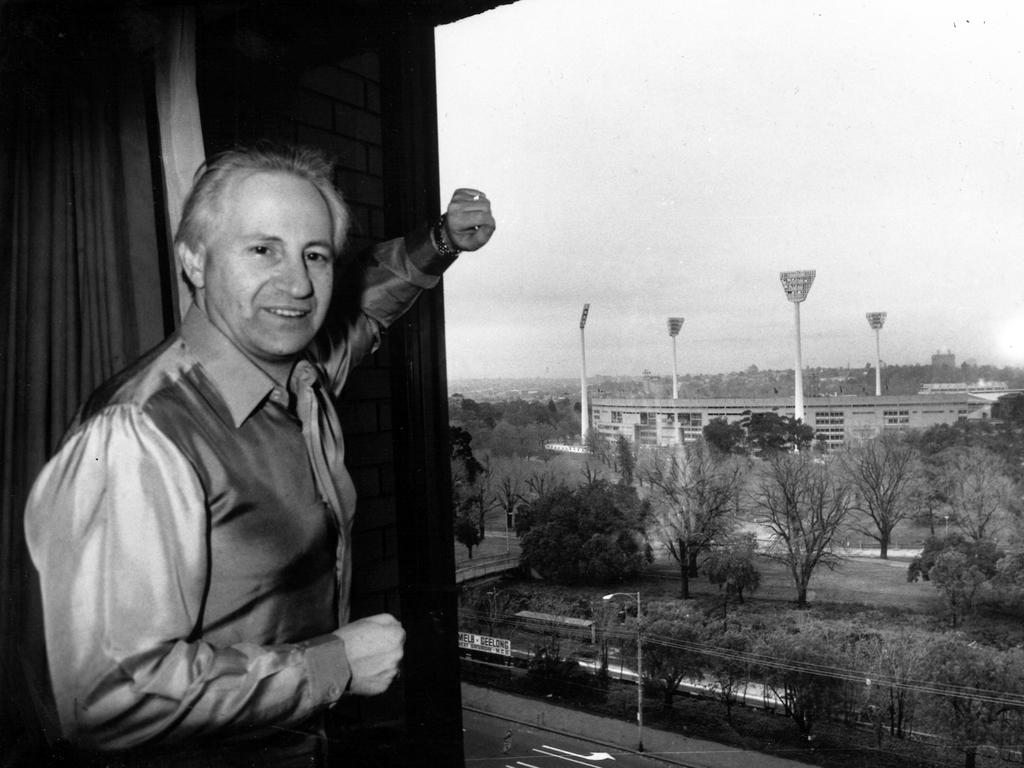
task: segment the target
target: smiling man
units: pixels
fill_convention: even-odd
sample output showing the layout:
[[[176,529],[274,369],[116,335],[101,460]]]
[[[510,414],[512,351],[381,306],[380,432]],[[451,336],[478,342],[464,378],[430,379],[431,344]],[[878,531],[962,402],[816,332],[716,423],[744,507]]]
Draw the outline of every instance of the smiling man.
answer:
[[[33,487],[26,513],[27,540],[41,579],[50,673],[62,728],[79,758],[99,764],[166,766],[307,766],[325,763],[322,713],[343,695],[371,695],[385,691],[398,670],[405,636],[399,621],[385,614],[348,621],[349,539],[355,501],[333,403],[353,365],[377,346],[381,332],[411,306],[422,290],[432,288],[460,251],[483,247],[495,229],[489,202],[479,190],[459,189],[434,228],[380,245],[345,271],[341,259],[349,218],[324,156],[310,149],[232,151],[202,167],[184,208],[174,247],[194,300],[178,332],[94,393]],[[330,307],[337,278],[359,281],[357,306]]]

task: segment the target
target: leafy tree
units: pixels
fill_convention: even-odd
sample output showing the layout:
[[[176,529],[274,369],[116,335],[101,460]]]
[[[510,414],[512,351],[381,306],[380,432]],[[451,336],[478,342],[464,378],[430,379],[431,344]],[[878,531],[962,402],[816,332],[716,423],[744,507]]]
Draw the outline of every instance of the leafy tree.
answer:
[[[713,450],[715,454],[722,456],[745,454],[745,430],[739,422],[730,422],[722,416],[711,420],[702,430],[704,440]]]
[[[814,432],[811,427],[792,417],[779,415],[773,412],[751,412],[747,411],[740,423],[745,430],[747,443],[750,449],[755,455],[765,458],[779,453],[808,450],[814,442]]]
[[[620,483],[627,486],[633,485],[636,463],[632,445],[623,435],[619,435],[616,441],[616,450],[617,466],[620,477]]]
[[[1019,674],[1006,662],[1019,659],[1013,654],[1004,654],[976,643],[969,643],[955,636],[946,635],[938,638],[928,651],[930,682],[939,690],[934,699],[939,721],[935,727],[950,734],[954,744],[964,751],[966,768],[974,768],[979,747],[987,743],[996,731],[1000,716],[1007,707],[997,692],[1008,690],[1010,682],[1019,680]]]
[[[684,449],[655,454],[645,475],[652,488],[657,534],[679,566],[682,599],[690,599],[689,580],[698,573],[698,557],[710,549],[715,542],[723,540],[735,527],[734,513],[741,488],[742,473],[738,463],[716,461],[702,440]]]
[[[474,454],[472,448],[472,436],[469,431],[459,426],[449,425],[450,459],[460,470],[466,482],[471,483],[475,482],[477,476],[484,468]]]
[[[678,687],[685,679],[701,679],[705,668],[706,658],[701,651],[704,638],[700,625],[675,603],[651,603],[646,606],[642,620],[644,679],[647,686],[657,686],[662,695],[662,708],[667,711],[671,710]],[[636,649],[635,623],[631,630],[622,635],[621,652],[631,658],[635,657]]]
[[[472,557],[472,549],[482,541],[485,535],[484,525],[486,513],[492,501],[489,495],[489,468],[477,459],[472,450],[472,437],[468,431],[458,426],[451,426],[449,430],[452,480],[452,508],[455,519],[455,536],[458,541],[466,546],[468,554]],[[471,523],[477,527],[477,534],[471,535],[466,527]]]
[[[772,541],[764,555],[783,564],[790,573],[797,591],[797,606],[807,606],[807,591],[813,572],[822,565],[833,569],[841,559],[833,550],[833,543],[850,510],[847,489],[837,482],[827,465],[804,454],[777,454],[767,462],[754,496],[754,506],[758,511],[759,522],[771,532]]]
[[[867,518],[868,525],[855,524],[853,529],[880,542],[880,559],[887,559],[893,529],[911,513],[911,495],[914,490],[917,473],[916,450],[897,435],[883,435],[851,448],[841,457],[846,476],[854,491],[852,508]]]
[[[794,632],[787,628],[775,630],[762,637],[754,650],[761,660],[753,670],[782,702],[786,715],[793,720],[801,734],[809,737],[815,723],[827,715],[832,708],[840,704],[841,681],[820,672],[837,666],[837,649],[831,639],[815,624],[809,623]]]
[[[744,601],[744,592],[755,592],[760,585],[761,576],[755,565],[755,555],[757,544],[755,535],[750,533],[731,538],[722,546],[712,550],[705,561],[703,568],[711,583],[718,585],[720,590],[724,590],[723,612],[727,612],[728,600],[734,596],[741,605]]]
[[[520,536],[523,562],[543,577],[559,583],[617,583],[636,576],[653,558],[650,546],[645,542],[645,532],[650,514],[648,502],[639,500],[634,488],[599,480],[591,484],[573,489],[563,486],[556,487],[526,507],[516,520],[517,532]]]
[[[467,548],[468,559],[472,559],[472,551],[483,539],[480,526],[474,517],[467,515],[461,515],[455,519],[454,532],[456,540]]]
[[[960,619],[966,616],[973,608],[976,595],[986,581],[986,576],[978,566],[971,563],[967,555],[954,549],[948,549],[939,555],[929,572],[929,578],[944,594],[951,619],[952,627],[956,628]]]
[[[733,724],[733,708],[739,700],[740,695],[750,678],[749,650],[752,644],[752,639],[748,633],[740,630],[729,630],[713,640],[718,652],[708,657],[708,674],[715,684],[714,693],[726,708],[726,717],[729,724]]]
[[[986,579],[991,579],[996,575],[999,561],[1005,555],[993,541],[976,541],[966,538],[961,533],[953,533],[946,537],[931,537],[925,541],[921,554],[914,558],[908,567],[908,581],[913,582],[919,578],[925,581],[930,580],[930,572],[936,563],[939,555],[952,550],[964,554],[971,565],[976,567],[984,574]]]

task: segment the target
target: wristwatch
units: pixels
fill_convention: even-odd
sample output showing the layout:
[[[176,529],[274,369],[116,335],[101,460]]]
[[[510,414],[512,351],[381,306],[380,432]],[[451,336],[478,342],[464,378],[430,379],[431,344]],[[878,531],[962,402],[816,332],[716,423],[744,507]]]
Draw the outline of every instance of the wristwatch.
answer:
[[[449,240],[446,227],[447,215],[443,213],[431,229],[431,239],[435,249],[440,256],[447,258],[453,258],[460,254],[461,250],[454,246]]]

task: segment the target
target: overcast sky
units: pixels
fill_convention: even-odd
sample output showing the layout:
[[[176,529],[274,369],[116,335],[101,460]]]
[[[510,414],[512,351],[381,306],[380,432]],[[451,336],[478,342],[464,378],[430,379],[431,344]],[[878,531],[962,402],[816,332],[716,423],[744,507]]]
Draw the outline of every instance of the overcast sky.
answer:
[[[588,374],[671,373],[672,351],[665,318],[686,318],[678,342],[679,374],[793,367],[795,315],[778,282],[781,270],[816,269],[817,279],[800,311],[805,366],[862,365],[875,359],[875,338],[864,313],[888,312],[880,343],[884,362],[925,363],[940,348],[980,363],[1024,364],[1024,2],[841,1],[523,0],[437,30],[442,195],[461,185],[481,187],[493,201],[499,229],[485,250],[462,257],[445,278],[449,377],[580,375],[580,309],[591,302],[586,338]]]

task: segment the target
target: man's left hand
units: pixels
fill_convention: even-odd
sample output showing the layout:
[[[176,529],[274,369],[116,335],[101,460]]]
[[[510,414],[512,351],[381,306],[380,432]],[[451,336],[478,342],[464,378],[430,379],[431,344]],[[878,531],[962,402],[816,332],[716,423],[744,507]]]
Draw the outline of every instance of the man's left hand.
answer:
[[[488,242],[495,230],[496,224],[491,211],[491,204],[484,193],[476,189],[460,188],[455,191],[447,208],[446,233],[450,243],[462,251],[476,251]]]

